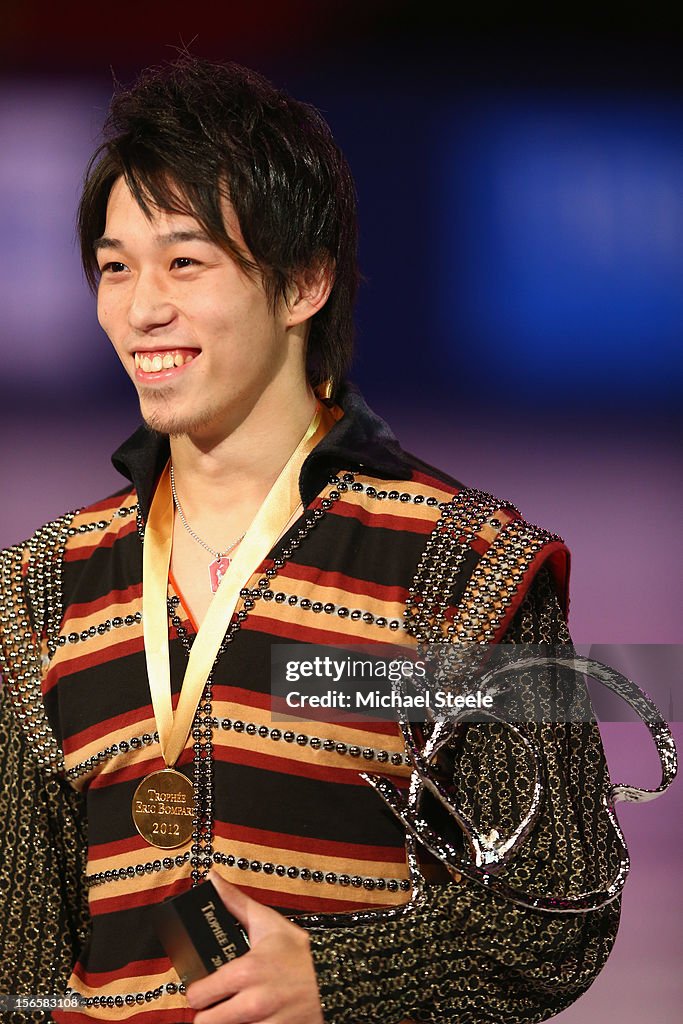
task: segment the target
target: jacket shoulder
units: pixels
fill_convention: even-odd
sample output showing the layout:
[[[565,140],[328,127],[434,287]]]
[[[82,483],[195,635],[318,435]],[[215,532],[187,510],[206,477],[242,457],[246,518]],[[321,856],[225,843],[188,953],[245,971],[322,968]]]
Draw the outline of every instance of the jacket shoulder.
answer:
[[[60,773],[63,768],[63,757],[48,722],[42,698],[41,681],[43,665],[55,652],[63,610],[64,568],[67,562],[88,558],[94,547],[110,543],[125,530],[136,529],[137,500],[131,486],[79,510],[66,513],[38,528],[27,540],[0,551],[0,661],[4,698],[14,711],[18,723],[26,736],[40,766]]]
[[[411,475],[410,480],[401,482],[406,497],[418,486],[429,531],[407,604],[409,629],[420,640],[448,640],[460,642],[497,642],[502,639],[541,569],[547,569],[561,609],[566,619],[568,611],[569,552],[562,538],[546,529],[527,521],[513,503],[501,497],[471,487],[407,452],[406,463]]]

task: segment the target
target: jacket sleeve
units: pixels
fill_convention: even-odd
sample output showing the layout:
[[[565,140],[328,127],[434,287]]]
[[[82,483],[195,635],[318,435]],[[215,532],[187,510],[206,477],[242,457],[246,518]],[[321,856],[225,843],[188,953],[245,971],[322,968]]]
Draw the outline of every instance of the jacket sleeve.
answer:
[[[83,812],[79,795],[57,776],[50,776],[39,766],[9,702],[3,692],[0,696],[0,820],[3,824],[0,845],[0,991],[19,995],[56,994],[63,992],[87,930],[87,915],[83,885],[85,841]]]
[[[44,756],[49,726],[33,712],[41,704],[40,677],[41,652],[30,606],[24,590],[22,568],[27,556],[27,549],[20,546],[0,553],[0,786],[0,993],[19,995],[49,995],[62,994],[87,933],[89,922],[84,882],[87,845],[84,800],[64,779],[61,771]],[[8,1019],[45,1021],[45,1014],[11,1013]]]
[[[326,1024],[359,1024],[366,1021],[477,1024],[525,1024],[545,1020],[572,1003],[588,988],[605,963],[616,936],[620,910],[618,900],[587,914],[545,912],[518,906],[458,874],[451,883],[429,888],[426,905],[395,919],[343,929],[312,931],[311,943]],[[598,796],[608,776],[598,727],[593,722],[542,722],[525,726],[542,748],[547,788],[540,819],[502,877],[514,887],[540,894],[576,894],[612,877],[618,854],[612,844],[604,814],[599,813]],[[480,823],[504,829],[519,817],[514,780],[523,767],[509,730],[493,722],[466,725],[451,756],[458,800]],[[510,643],[568,643],[569,636],[548,571],[541,569],[504,639]]]

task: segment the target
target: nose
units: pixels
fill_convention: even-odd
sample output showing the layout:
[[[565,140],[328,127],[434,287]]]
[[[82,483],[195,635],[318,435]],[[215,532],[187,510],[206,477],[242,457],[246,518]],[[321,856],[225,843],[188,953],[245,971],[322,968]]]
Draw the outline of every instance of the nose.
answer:
[[[139,273],[132,292],[128,313],[128,320],[131,328],[142,333],[147,333],[157,328],[164,327],[171,323],[175,317],[176,311],[168,293],[158,275],[150,270]]]

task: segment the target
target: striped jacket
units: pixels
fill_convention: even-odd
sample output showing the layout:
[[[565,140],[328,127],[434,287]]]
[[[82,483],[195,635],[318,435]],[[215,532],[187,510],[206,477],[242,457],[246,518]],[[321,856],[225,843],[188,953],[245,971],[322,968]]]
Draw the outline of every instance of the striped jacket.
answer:
[[[174,1024],[192,1020],[179,980],[151,926],[150,907],[200,881],[211,865],[255,898],[299,919],[309,927],[326,1021],[342,1024],[366,1020],[536,1021],[558,1011],[583,992],[603,964],[616,934],[618,905],[587,915],[547,915],[513,906],[421,853],[417,870],[429,883],[417,893],[404,829],[359,774],[369,767],[405,790],[412,770],[397,723],[281,722],[270,716],[270,654],[272,643],[365,644],[415,650],[418,640],[540,642],[568,639],[564,619],[568,555],[561,540],[525,523],[512,506],[465,487],[402,451],[388,428],[350,388],[341,398],[344,416],[310,455],[299,478],[304,512],[245,585],[178,767],[193,779],[199,812],[191,845],[170,852],[150,847],[135,830],[130,811],[134,789],[146,774],[163,767],[146,676],[141,620],[142,536],[154,486],[168,455],[167,443],[141,429],[113,457],[131,484],[111,498],[58,520],[3,556],[2,664],[4,679],[1,797],[7,849],[0,871],[3,905],[2,989],[18,993],[66,989],[81,999],[79,1011],[53,1011],[56,1021],[117,1020]],[[609,872],[610,850],[597,805],[606,770],[596,726],[533,725],[542,744],[548,788],[544,815],[508,873],[517,883],[544,891],[578,891]],[[451,781],[461,800],[482,822],[511,828],[521,799],[510,780],[525,778],[519,751],[496,725],[469,725],[450,752]],[[172,692],[178,694],[195,628],[170,580],[168,600]]]

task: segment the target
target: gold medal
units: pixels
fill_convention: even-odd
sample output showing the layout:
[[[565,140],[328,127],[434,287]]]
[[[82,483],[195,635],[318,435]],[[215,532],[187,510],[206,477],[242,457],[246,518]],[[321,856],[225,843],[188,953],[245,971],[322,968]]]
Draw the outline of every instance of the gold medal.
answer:
[[[133,797],[132,814],[134,823],[139,833],[149,844],[162,849],[171,849],[187,844],[192,836],[194,812],[194,796],[192,784],[185,775],[171,768],[166,768],[147,775],[138,786]]]

